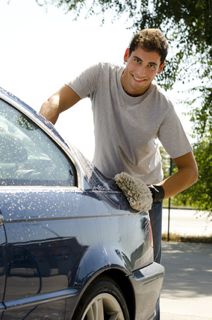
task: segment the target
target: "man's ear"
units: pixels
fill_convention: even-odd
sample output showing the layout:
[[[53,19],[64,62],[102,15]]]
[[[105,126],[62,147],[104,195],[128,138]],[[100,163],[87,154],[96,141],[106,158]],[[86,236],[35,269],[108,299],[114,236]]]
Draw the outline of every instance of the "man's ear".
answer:
[[[126,63],[128,59],[130,54],[129,53],[129,49],[128,47],[125,51],[124,56],[124,62]]]
[[[162,63],[160,65],[157,73],[160,74],[163,70],[165,65],[166,64]]]

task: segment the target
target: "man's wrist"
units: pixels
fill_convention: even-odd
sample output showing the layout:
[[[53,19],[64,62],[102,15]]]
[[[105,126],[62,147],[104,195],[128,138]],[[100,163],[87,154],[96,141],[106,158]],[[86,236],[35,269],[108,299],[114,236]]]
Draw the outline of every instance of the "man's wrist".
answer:
[[[150,186],[149,187],[149,188],[152,194],[153,202],[162,202],[164,198],[165,194],[164,189],[162,186],[158,185],[152,185]]]

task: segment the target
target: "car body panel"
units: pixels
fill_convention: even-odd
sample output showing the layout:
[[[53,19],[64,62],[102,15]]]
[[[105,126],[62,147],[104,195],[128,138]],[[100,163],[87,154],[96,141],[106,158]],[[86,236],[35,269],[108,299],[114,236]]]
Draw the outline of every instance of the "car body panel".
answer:
[[[112,179],[108,179],[96,168],[75,148],[66,144],[57,132],[54,126],[17,98],[1,89],[0,97],[32,121],[33,131],[38,126],[56,145],[61,152],[72,162],[75,169],[76,181],[74,185],[66,186],[60,186],[24,185],[24,181],[20,180],[20,185],[0,185],[0,207],[2,219],[0,225],[0,315],[3,310],[2,320],[66,319],[72,319],[74,311],[83,295],[91,283],[98,280],[98,276],[113,271],[125,277],[133,289],[135,297],[130,298],[135,300],[135,319],[152,319],[154,312],[154,308],[161,289],[163,277],[163,267],[154,263],[149,214],[145,212],[138,213],[131,209],[125,197]],[[145,302],[147,298],[148,293],[149,305]]]
[[[109,268],[117,268],[123,271],[126,275],[131,273],[136,267],[136,262],[139,266],[143,265],[139,260],[141,255],[145,266],[145,255],[148,259],[152,252],[145,243],[150,235],[142,232],[144,224],[148,233],[149,218],[147,214],[134,215],[132,220],[131,213],[125,213],[115,208],[113,213],[105,201],[100,201],[94,192],[83,192],[75,190],[54,190],[46,188],[39,191],[38,187],[28,192],[27,188],[20,189],[14,187],[12,191],[0,190],[0,197],[1,208],[4,218],[4,226],[7,234],[6,255],[9,267],[7,271],[7,283],[4,301],[10,315],[17,310],[14,307],[18,299],[22,299],[22,303],[29,304],[30,298],[35,300],[35,296],[40,295],[41,302],[46,299],[46,294],[54,294],[60,296],[62,290],[83,287],[89,279]],[[120,224],[125,231],[120,239]],[[130,242],[127,236],[130,228],[132,237]],[[141,238],[132,236],[137,233],[137,228]],[[98,269],[98,274],[95,274]]]

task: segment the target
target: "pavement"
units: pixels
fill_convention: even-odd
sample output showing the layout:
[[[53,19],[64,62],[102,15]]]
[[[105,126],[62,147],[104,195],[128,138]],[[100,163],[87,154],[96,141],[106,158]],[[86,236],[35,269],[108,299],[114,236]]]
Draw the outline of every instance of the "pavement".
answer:
[[[206,237],[212,237],[212,217],[209,216],[208,212],[202,212],[194,210],[178,209],[173,209],[169,210],[164,208],[163,211],[163,224],[162,226],[163,234],[165,234],[169,231],[170,234],[175,234],[183,236]]]
[[[160,302],[161,308],[161,320],[212,320],[212,243],[170,242],[163,241],[162,246],[162,264],[165,268],[165,278]],[[196,214],[190,212],[184,213],[178,211],[178,213],[171,212],[171,217],[170,232],[184,236],[189,235],[202,236],[212,236],[211,227],[212,223],[203,217],[198,220]],[[166,221],[163,225],[163,232],[167,232],[166,225]]]

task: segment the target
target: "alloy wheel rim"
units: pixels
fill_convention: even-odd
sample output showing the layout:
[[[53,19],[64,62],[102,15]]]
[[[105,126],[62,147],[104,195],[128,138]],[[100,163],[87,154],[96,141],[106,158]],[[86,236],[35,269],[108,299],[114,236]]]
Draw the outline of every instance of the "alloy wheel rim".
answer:
[[[84,312],[82,317],[81,320],[125,320],[123,312],[121,307],[119,303],[116,298],[112,295],[108,293],[101,293],[91,300],[91,301]]]

